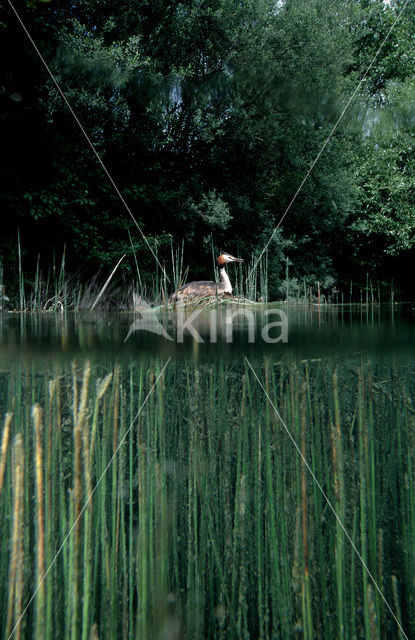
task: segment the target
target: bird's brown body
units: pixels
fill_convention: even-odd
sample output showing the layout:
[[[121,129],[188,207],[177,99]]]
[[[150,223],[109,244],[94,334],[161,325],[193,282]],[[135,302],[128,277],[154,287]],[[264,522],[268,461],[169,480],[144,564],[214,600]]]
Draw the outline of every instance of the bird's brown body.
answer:
[[[170,302],[194,300],[199,298],[215,296],[215,297],[232,295],[232,286],[228,275],[224,267],[228,262],[242,262],[240,258],[235,258],[229,254],[221,254],[218,259],[220,282],[208,281],[196,281],[188,283],[179,288],[170,298]]]

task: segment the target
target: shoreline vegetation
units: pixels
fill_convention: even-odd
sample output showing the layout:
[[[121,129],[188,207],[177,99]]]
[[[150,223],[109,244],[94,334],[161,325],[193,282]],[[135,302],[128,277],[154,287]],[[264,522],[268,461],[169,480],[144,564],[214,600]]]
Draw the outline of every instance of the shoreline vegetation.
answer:
[[[157,264],[154,277],[145,280],[141,274],[135,253],[134,258],[136,272],[134,277],[116,273],[119,266],[125,256],[121,257],[107,278],[101,271],[89,279],[67,273],[65,261],[66,251],[64,251],[59,265],[53,264],[44,275],[38,260],[35,274],[29,277],[24,273],[20,248],[16,283],[7,292],[3,283],[3,266],[0,261],[0,312],[53,312],[76,311],[132,311],[147,308],[174,308],[184,303],[169,303],[170,294],[186,283],[189,269],[184,267],[183,244],[180,250],[171,250],[171,262],[169,266],[163,265],[164,272]],[[257,304],[274,302],[280,304],[287,303],[324,306],[331,305],[350,305],[373,306],[387,303],[393,305],[398,302],[396,298],[396,288],[393,280],[389,283],[373,282],[368,273],[364,284],[350,282],[339,291],[333,279],[329,279],[329,285],[317,281],[311,285],[304,278],[301,284],[296,277],[290,280],[287,263],[286,279],[279,288],[282,296],[274,300],[269,299],[268,251],[257,263],[253,258],[247,265],[238,265],[228,269],[234,288],[233,295],[200,297],[185,303],[186,306],[211,306],[215,304]],[[213,257],[213,269],[216,281],[218,281],[216,264]]]
[[[47,282],[49,264],[59,278],[59,254],[68,246],[68,271],[75,278],[64,306],[74,308],[88,291],[87,277],[99,271],[104,282],[122,256],[126,256],[118,271],[152,301],[161,294],[158,282],[153,292],[154,253],[162,264],[170,260],[171,243],[178,248],[185,239],[190,280],[212,279],[211,244],[248,260],[269,244],[267,297],[257,277],[256,294],[242,290],[237,294],[251,299],[302,299],[305,289],[334,300],[349,302],[349,283],[353,281],[352,301],[367,297],[376,297],[379,280],[382,299],[390,299],[391,277],[398,283],[401,299],[414,296],[413,270],[415,246],[413,134],[415,91],[415,32],[412,1],[399,0],[258,0],[247,4],[234,0],[215,0],[159,3],[146,0],[116,3],[79,0],[57,4],[48,0],[23,0],[18,13],[76,116],[75,121],[10,7],[6,6],[0,21],[0,54],[13,62],[0,86],[0,124],[4,166],[0,196],[1,215],[0,254],[4,259],[6,292],[14,308],[40,308],[39,291],[34,291],[39,255]],[[44,306],[58,306],[51,272],[52,291],[41,300]],[[80,123],[108,173],[104,171],[77,124]],[[27,277],[20,293],[17,272],[20,263]],[[81,293],[76,285],[78,274],[86,281]],[[142,283],[141,287],[134,266],[137,257]],[[335,279],[339,294],[332,293]]]

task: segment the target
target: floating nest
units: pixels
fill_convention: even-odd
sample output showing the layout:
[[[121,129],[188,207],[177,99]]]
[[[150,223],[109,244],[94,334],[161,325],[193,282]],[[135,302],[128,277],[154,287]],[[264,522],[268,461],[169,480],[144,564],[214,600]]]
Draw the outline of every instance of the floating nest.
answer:
[[[134,312],[152,309],[152,311],[173,310],[176,308],[210,308],[218,306],[240,305],[247,306],[258,306],[262,304],[262,302],[258,302],[242,297],[238,297],[230,295],[224,295],[220,296],[196,296],[193,298],[185,300],[183,299],[177,301],[160,304],[156,306],[152,306],[142,300],[142,304],[134,307]]]
[[[173,308],[178,306],[193,307],[205,307],[207,308],[219,305],[247,305],[254,306],[262,304],[243,297],[238,297],[227,295],[222,296],[199,296],[186,300],[180,300],[173,303],[169,303],[169,307]]]

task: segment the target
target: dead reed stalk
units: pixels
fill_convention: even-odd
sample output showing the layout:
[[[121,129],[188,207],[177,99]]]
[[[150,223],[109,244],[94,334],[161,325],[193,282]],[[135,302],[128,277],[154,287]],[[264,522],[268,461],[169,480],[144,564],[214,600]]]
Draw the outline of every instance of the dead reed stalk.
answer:
[[[5,469],[8,447],[10,436],[10,428],[13,415],[12,413],[7,413],[5,417],[5,422],[2,439],[0,454],[0,493],[1,495],[3,485]]]
[[[15,436],[12,451],[13,489],[13,504],[12,549],[9,576],[9,587],[7,611],[6,634],[8,638],[13,632],[15,640],[20,640],[22,624],[21,620],[23,607],[23,602],[24,580],[23,574],[24,562],[24,457],[22,437],[20,433]]]

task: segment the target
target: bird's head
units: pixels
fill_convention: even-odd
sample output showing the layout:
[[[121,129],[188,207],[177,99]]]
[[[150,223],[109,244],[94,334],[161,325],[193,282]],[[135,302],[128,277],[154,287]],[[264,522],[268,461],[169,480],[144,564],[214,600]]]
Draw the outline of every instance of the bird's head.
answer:
[[[231,262],[238,262],[242,264],[243,260],[235,257],[230,254],[226,253],[222,253],[218,258],[217,260],[218,264],[222,267]]]

